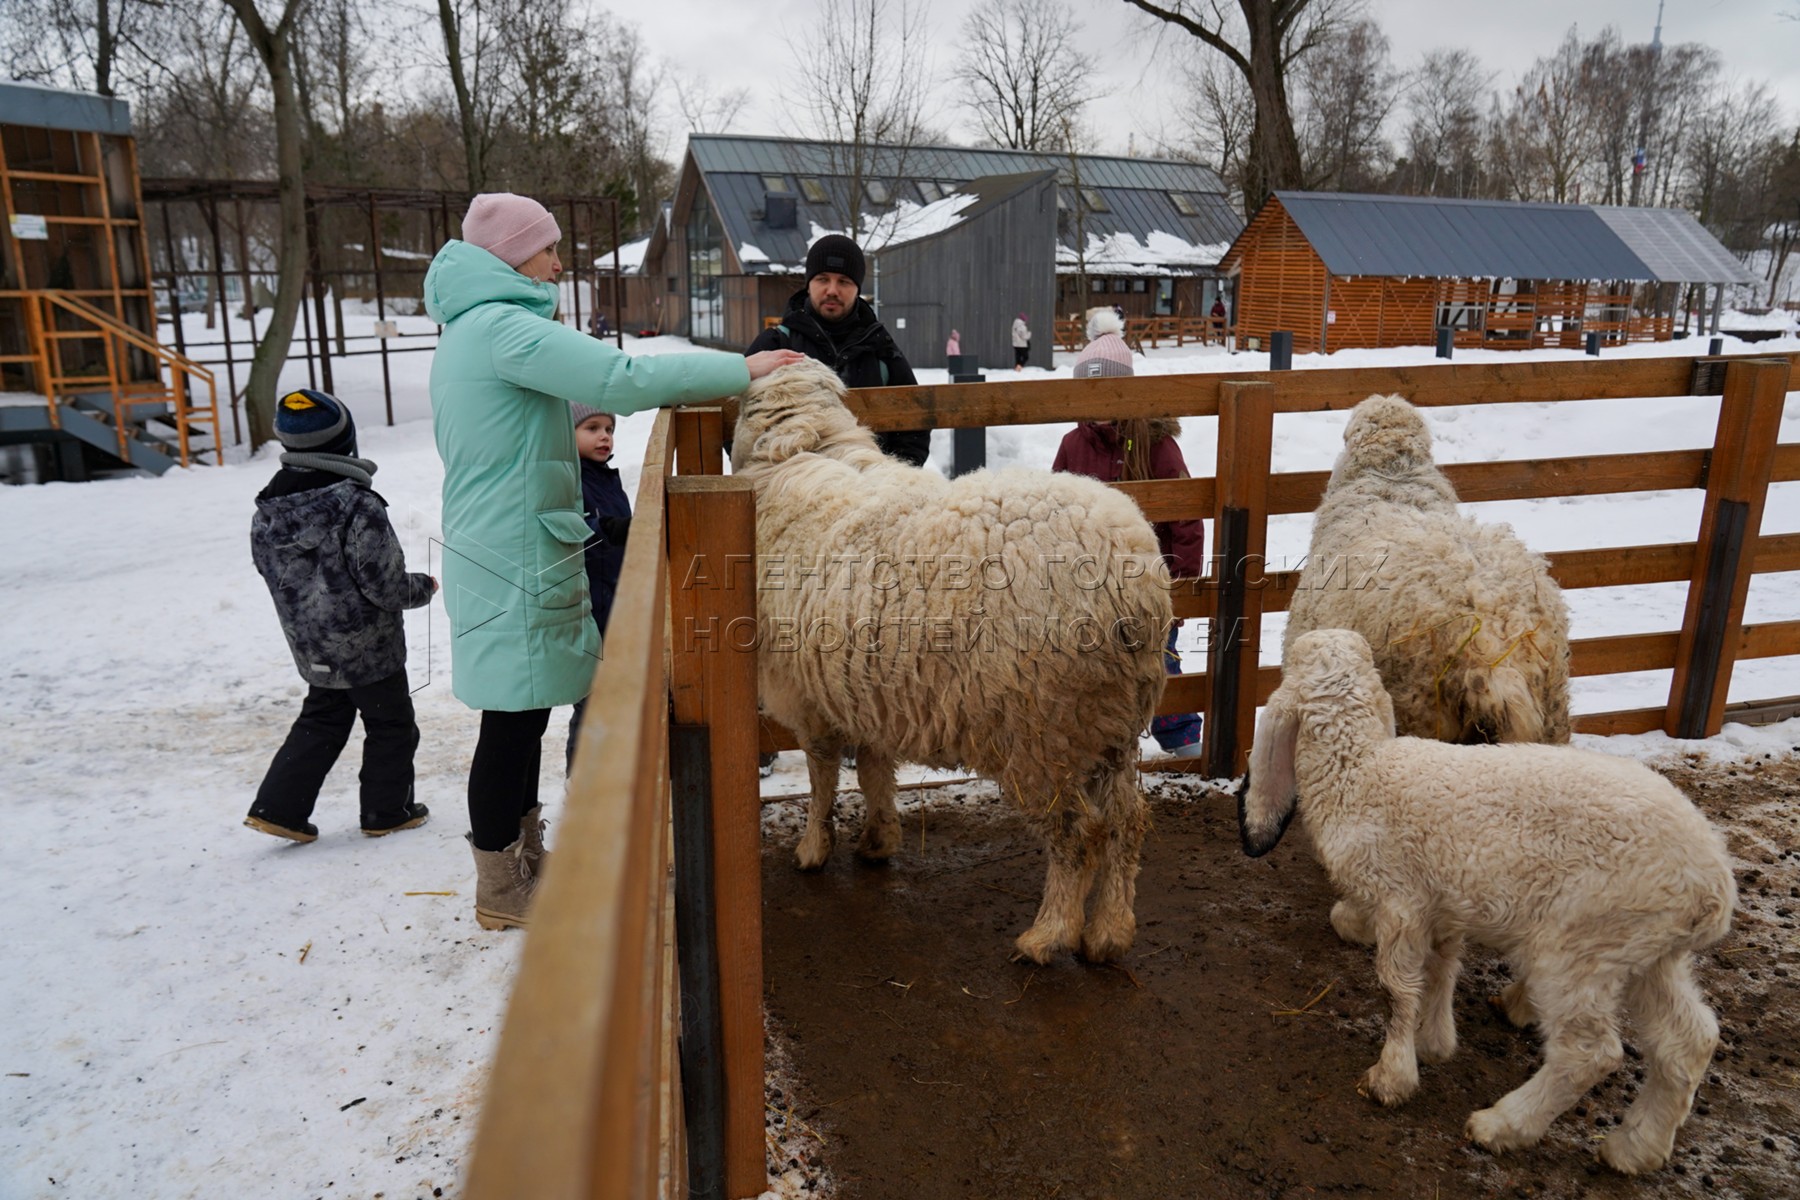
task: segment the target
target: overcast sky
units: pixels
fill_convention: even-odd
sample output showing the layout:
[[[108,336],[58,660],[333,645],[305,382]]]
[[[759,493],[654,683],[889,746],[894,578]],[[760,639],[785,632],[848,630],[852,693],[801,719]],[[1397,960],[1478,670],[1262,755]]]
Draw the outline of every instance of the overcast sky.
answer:
[[[717,92],[745,86],[754,98],[731,132],[799,136],[807,134],[805,106],[795,90],[795,47],[816,40],[816,16],[825,0],[783,0],[765,5],[734,0],[663,0],[659,3],[610,7],[639,25],[652,52],[706,78]],[[1468,48],[1497,74],[1496,86],[1509,86],[1538,57],[1552,52],[1573,22],[1585,37],[1612,23],[1628,42],[1648,42],[1656,22],[1657,0],[1506,0],[1501,4],[1466,0],[1368,0],[1367,10],[1390,38],[1394,65],[1409,68],[1429,49]],[[1150,152],[1160,136],[1176,127],[1166,112],[1179,98],[1170,83],[1175,54],[1192,40],[1172,29],[1161,37],[1120,0],[1072,0],[1091,50],[1101,62],[1089,117],[1104,150]],[[1663,43],[1702,42],[1720,52],[1732,76],[1769,83],[1790,122],[1800,119],[1800,21],[1782,19],[1780,13],[1800,14],[1800,0],[1668,0],[1663,17]],[[930,0],[935,66],[945,81],[957,55],[960,25],[977,0]],[[976,138],[968,116],[956,107],[951,83],[940,82],[936,123],[959,141]]]

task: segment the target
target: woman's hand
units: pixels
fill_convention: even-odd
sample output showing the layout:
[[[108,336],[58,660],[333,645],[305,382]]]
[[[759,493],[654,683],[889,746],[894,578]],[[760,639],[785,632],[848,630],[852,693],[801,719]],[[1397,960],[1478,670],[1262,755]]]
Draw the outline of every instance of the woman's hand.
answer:
[[[790,349],[779,349],[759,352],[745,357],[751,380],[760,379],[775,370],[804,360],[806,356]]]

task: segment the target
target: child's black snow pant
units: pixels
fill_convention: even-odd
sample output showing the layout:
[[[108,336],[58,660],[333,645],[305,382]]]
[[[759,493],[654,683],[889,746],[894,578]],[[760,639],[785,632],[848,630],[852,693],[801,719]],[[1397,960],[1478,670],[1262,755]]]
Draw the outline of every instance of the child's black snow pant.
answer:
[[[419,739],[406,673],[402,670],[375,683],[346,689],[311,686],[298,716],[260,786],[251,815],[287,828],[300,828],[309,819],[325,779],[348,740],[359,712],[365,735],[360,780],[361,825],[365,828],[382,828],[403,820],[414,793],[414,755]]]

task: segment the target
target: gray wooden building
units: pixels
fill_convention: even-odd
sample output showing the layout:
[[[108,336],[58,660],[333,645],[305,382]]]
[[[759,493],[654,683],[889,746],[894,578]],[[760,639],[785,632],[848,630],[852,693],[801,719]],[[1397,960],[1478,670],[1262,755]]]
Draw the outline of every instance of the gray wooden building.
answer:
[[[950,146],[858,148],[804,139],[693,134],[682,159],[668,221],[654,230],[640,268],[644,286],[627,290],[625,328],[652,328],[711,345],[740,348],[781,315],[800,286],[806,248],[823,233],[848,229],[851,209],[861,211],[864,251],[886,259],[879,294],[884,318],[907,319],[906,351],[920,367],[943,363],[943,338],[914,336],[912,312],[889,311],[894,303],[926,304],[922,293],[903,283],[893,292],[886,277],[903,268],[948,289],[936,298],[965,343],[987,366],[1011,365],[1010,322],[1023,310],[1033,331],[1033,362],[1049,365],[1055,317],[1077,316],[1095,303],[1118,305],[1129,315],[1202,315],[1222,277],[1217,264],[1244,224],[1216,174],[1201,165],[1166,160]],[[992,300],[1006,317],[997,329],[973,314]],[[930,266],[923,259],[934,254],[968,255],[974,247],[978,259]],[[1044,191],[1021,181],[1048,173],[1056,185]],[[1026,230],[1041,242],[1024,248]],[[877,294],[872,274],[863,291]]]
[[[888,247],[871,256],[870,295],[878,301],[880,315],[910,363],[918,367],[946,367],[945,342],[951,329],[959,330],[963,354],[976,356],[984,370],[1013,364],[1010,330],[1015,315],[1051,313],[1055,298],[1056,171],[1044,171],[972,181],[960,190],[978,199],[957,214],[957,222],[946,229]],[[1052,364],[1052,328],[1047,318],[1035,320],[1029,365],[1049,368]]]

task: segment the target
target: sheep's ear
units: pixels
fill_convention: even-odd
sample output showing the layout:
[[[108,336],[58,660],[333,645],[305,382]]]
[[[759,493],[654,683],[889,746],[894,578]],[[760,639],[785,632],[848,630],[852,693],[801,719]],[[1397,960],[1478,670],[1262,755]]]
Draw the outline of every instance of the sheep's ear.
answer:
[[[1298,801],[1293,761],[1298,728],[1298,713],[1287,704],[1272,696],[1259,721],[1243,788],[1239,796],[1240,837],[1243,850],[1250,857],[1262,857],[1277,845],[1294,815]]]

